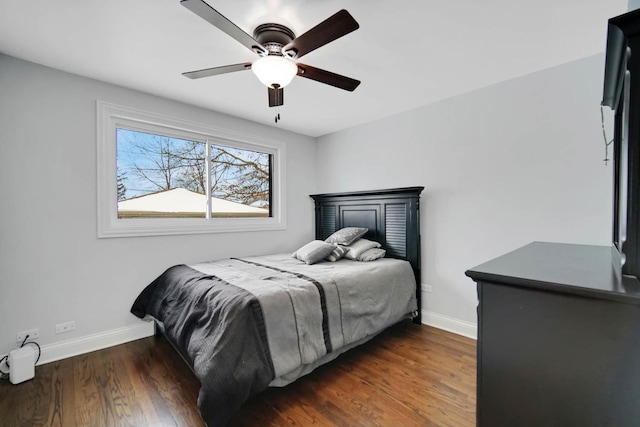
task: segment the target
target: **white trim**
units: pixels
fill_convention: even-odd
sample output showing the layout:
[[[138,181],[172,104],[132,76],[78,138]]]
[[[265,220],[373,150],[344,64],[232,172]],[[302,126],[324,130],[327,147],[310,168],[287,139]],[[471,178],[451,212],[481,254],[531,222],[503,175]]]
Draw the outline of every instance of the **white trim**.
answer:
[[[473,323],[464,321],[429,311],[423,310],[421,312],[422,320],[422,324],[428,325],[454,333],[463,336],[477,340],[477,325]]]
[[[78,338],[42,346],[42,353],[38,365],[44,364],[110,347],[154,335],[155,330],[153,321],[142,321],[133,325],[103,332]]]
[[[97,100],[97,234],[98,238],[142,236],[174,235],[231,232],[247,232],[286,229],[286,167],[286,143],[248,134],[135,109]],[[272,178],[272,218],[226,218],[204,219],[151,219],[121,220],[117,218],[116,134],[116,127],[136,128],[136,124],[142,130],[154,129],[170,136],[199,141],[212,141],[236,147],[260,151],[274,155]]]
[[[137,324],[65,341],[42,346],[42,355],[37,365],[40,365],[91,352],[122,344],[155,335],[155,323],[151,321],[142,321]],[[434,327],[473,339],[477,339],[477,328],[475,324],[428,311],[422,309],[422,323]]]

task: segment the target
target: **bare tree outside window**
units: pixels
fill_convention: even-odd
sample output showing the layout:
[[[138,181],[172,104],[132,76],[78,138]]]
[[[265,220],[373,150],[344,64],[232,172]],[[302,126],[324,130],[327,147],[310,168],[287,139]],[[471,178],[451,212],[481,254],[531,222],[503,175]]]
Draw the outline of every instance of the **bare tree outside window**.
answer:
[[[269,200],[270,182],[269,178],[270,158],[269,154],[216,145],[212,145],[211,156],[211,166],[212,184],[211,191],[213,196],[249,205],[257,205],[268,208]]]
[[[211,184],[213,216],[232,217],[269,216],[271,154],[211,144],[210,176],[207,178],[206,157],[206,143],[175,138],[119,128],[116,132],[117,140],[118,218],[204,217],[207,205],[206,192],[207,181]]]
[[[119,201],[125,199],[126,191],[127,191],[126,187],[124,183],[125,177],[126,172],[122,173],[118,168],[116,172],[117,176],[117,200]]]

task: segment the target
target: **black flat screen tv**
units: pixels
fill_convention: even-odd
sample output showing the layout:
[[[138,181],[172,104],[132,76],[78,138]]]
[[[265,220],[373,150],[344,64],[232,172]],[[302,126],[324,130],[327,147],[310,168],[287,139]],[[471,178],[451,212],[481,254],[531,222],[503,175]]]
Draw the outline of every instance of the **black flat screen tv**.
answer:
[[[602,105],[607,106],[615,111],[614,130],[613,172],[614,176],[613,201],[613,230],[612,243],[619,256],[622,276],[640,279],[640,10],[636,10],[609,20],[608,28],[604,86]]]

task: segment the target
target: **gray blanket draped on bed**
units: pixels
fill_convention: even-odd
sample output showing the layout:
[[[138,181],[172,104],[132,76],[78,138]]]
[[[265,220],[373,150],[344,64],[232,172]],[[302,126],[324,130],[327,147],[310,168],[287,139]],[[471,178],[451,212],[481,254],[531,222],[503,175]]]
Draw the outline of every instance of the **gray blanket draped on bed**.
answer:
[[[274,376],[273,365],[269,351],[261,308],[257,298],[248,292],[212,276],[199,272],[183,265],[179,265],[170,268],[147,287],[134,303],[132,313],[139,317],[149,314],[164,323],[166,336],[180,347],[186,350],[192,362],[193,369],[201,384],[198,402],[203,419],[210,426],[226,425],[234,412],[253,394],[265,389]],[[215,371],[215,377],[208,374]]]
[[[267,388],[272,381],[301,367],[315,364],[332,351],[369,337],[406,316],[416,309],[415,284],[410,266],[404,261],[392,260],[370,263],[348,261],[316,266],[305,266],[285,255],[225,260],[191,266],[179,265],[170,268],[143,290],[132,307],[131,312],[142,319],[147,313],[163,323],[166,336],[178,347],[185,350],[201,385],[198,402],[203,419],[209,426],[226,425],[232,416],[250,396]],[[341,277],[343,269],[349,271],[348,275]]]

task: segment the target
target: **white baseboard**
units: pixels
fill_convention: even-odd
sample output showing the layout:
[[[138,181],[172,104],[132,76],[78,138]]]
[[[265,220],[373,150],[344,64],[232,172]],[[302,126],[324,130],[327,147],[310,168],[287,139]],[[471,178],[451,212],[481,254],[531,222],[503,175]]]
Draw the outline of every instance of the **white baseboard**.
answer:
[[[155,333],[154,324],[152,321],[145,321],[137,324],[82,337],[47,345],[41,347],[42,353],[38,365],[44,364],[113,346],[151,336]]]
[[[145,321],[137,324],[82,337],[47,345],[41,346],[42,352],[38,365],[44,364],[102,349],[151,336],[155,333],[154,322],[150,321]],[[436,313],[422,310],[422,323],[434,327],[477,340],[477,326],[472,323],[463,321]]]
[[[436,313],[423,310],[421,311],[422,323],[431,326],[473,339],[477,339],[477,326],[476,324],[460,320]]]

